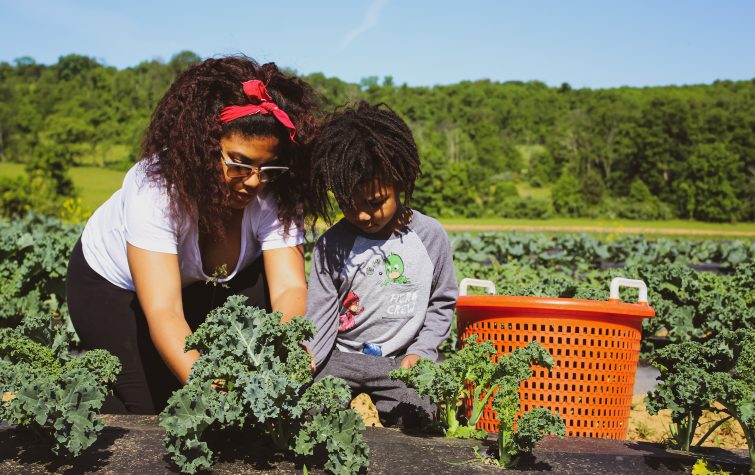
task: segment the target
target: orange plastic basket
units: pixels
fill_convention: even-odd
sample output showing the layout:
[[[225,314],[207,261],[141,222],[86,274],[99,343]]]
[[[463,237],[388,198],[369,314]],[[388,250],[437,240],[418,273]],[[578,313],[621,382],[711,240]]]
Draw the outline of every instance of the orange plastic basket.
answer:
[[[647,304],[646,291],[640,291],[640,304],[620,303],[616,297],[606,301],[553,298],[505,296],[460,296],[456,307],[459,339],[463,339],[477,333],[480,341],[491,341],[496,347],[499,356],[535,340],[552,353],[555,363],[551,372],[536,366],[532,377],[520,384],[520,411],[524,412],[533,407],[546,407],[559,414],[565,421],[568,436],[625,439],[639,354],[642,319],[654,316],[654,310]],[[489,403],[484,410],[477,427],[492,433],[499,429],[496,416]],[[471,411],[471,401],[467,406],[468,416]],[[625,282],[642,282],[620,279]]]

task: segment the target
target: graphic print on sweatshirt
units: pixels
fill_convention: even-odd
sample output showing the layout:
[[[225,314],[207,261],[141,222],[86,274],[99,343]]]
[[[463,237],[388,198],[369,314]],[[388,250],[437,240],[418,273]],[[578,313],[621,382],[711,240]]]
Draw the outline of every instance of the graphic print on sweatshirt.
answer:
[[[359,296],[353,292],[349,292],[343,303],[343,307],[346,309],[344,314],[339,316],[339,324],[338,331],[341,332],[354,328],[355,322],[354,318],[365,310],[360,304]]]
[[[397,346],[399,341],[411,342],[423,326],[429,298],[434,266],[422,242],[415,233],[410,232],[397,238],[385,240],[368,239],[360,236],[355,240],[351,253],[342,270],[342,281],[345,286],[339,293],[347,295],[339,312],[340,324],[349,323],[349,314],[353,320],[353,325],[343,329],[339,326],[337,345],[341,351],[354,351],[379,356],[397,356],[405,353],[407,343],[402,347]],[[358,312],[350,309],[354,302],[350,295],[358,296]]]
[[[409,279],[404,274],[404,263],[402,258],[398,255],[392,253],[386,257],[384,261],[386,274],[387,278],[382,285],[385,285],[391,282],[398,284],[406,284],[410,283]]]

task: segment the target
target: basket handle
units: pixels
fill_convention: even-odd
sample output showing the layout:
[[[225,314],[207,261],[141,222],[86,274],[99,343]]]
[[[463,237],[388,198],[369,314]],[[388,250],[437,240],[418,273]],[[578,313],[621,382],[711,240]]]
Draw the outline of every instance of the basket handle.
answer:
[[[639,289],[638,303],[648,304],[647,287],[644,281],[640,280],[617,277],[611,280],[609,299],[611,301],[620,301],[619,287],[630,287]]]
[[[495,285],[492,281],[488,280],[475,279],[471,278],[465,278],[461,280],[460,285],[459,295],[467,295],[467,288],[470,286],[482,287],[486,289],[486,293],[493,296],[496,292]]]

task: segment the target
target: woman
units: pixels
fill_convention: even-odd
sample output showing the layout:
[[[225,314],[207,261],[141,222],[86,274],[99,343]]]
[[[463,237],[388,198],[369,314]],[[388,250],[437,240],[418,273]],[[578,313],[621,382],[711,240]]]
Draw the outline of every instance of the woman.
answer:
[[[229,294],[246,294],[249,304],[283,313],[283,321],[305,313],[306,283],[304,271],[302,215],[310,210],[305,188],[308,167],[305,149],[316,130],[314,93],[299,79],[283,74],[272,62],[261,66],[246,56],[205,60],[180,74],[157,106],[142,144],[142,158],[127,174],[121,188],[91,216],[69,260],[67,294],[71,318],[85,348],[104,348],[119,357],[123,366],[112,398],[106,402],[105,412],[152,414],[161,411],[172,391],[185,382],[199,353],[183,351],[185,337],[203,321],[209,310],[222,304]]]

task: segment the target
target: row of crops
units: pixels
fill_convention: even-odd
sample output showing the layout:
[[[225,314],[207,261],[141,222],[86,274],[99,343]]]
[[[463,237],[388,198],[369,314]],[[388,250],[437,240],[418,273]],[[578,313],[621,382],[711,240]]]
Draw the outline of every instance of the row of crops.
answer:
[[[457,275],[494,281],[499,295],[523,295],[604,300],[608,298],[610,280],[616,276],[643,280],[648,286],[650,303],[656,310],[656,318],[644,320],[643,351],[646,357],[655,346],[686,341],[703,341],[722,332],[755,327],[755,241],[723,241],[668,239],[647,240],[639,236],[620,236],[611,240],[601,240],[588,235],[566,235],[546,236],[537,234],[481,233],[476,235],[462,234],[451,236]],[[621,298],[625,301],[636,301],[636,290],[627,289]]]
[[[458,278],[471,277],[493,280],[500,294],[607,299],[609,281],[616,276],[642,279],[648,284],[650,302],[657,316],[644,322],[643,355],[661,370],[663,381],[647,401],[651,412],[670,407],[675,425],[671,441],[682,450],[694,447],[692,435],[703,410],[721,410],[741,423],[755,458],[755,263],[755,241],[697,241],[677,239],[645,239],[637,235],[602,239],[587,235],[546,235],[513,233],[452,234],[451,238]],[[30,216],[20,220],[0,222],[0,394],[0,421],[29,428],[50,438],[55,453],[76,456],[92,444],[102,426],[96,415],[119,369],[118,361],[101,351],[77,351],[65,304],[65,272],[69,253],[81,232],[81,226],[44,217]],[[277,365],[294,373],[289,411],[300,435],[277,436],[283,447],[298,453],[328,440],[318,437],[334,427],[348,427],[354,442],[352,448],[336,446],[331,467],[347,472],[361,466],[367,450],[354,431],[359,425],[338,415],[336,400],[344,397],[343,387],[318,388],[318,395],[304,397],[312,407],[300,407],[295,404],[305,392],[304,380],[279,357]],[[173,434],[171,453],[181,457],[202,445],[200,434],[189,429],[223,421],[199,419],[182,420],[186,407],[175,407],[188,397],[186,393],[176,398],[168,435]],[[302,415],[316,407],[325,408],[318,431],[303,423]],[[457,343],[453,335],[442,348],[449,358],[456,353]],[[207,396],[205,412],[217,415],[217,396]],[[244,399],[248,411],[270,411]],[[627,289],[621,300],[633,301],[632,289]],[[250,394],[260,389],[250,380]],[[199,384],[192,390],[195,398],[203,385]]]
[[[493,281],[499,294],[606,300],[609,295],[609,283],[615,277],[641,279],[647,284],[649,302],[655,309],[656,317],[643,320],[642,355],[660,372],[659,383],[646,399],[647,410],[653,415],[665,409],[671,410],[672,423],[668,442],[672,447],[683,450],[698,449],[726,420],[735,420],[741,427],[748,445],[751,462],[750,474],[755,474],[755,241],[692,241],[676,239],[647,240],[639,236],[622,236],[607,241],[584,235],[566,235],[554,236],[488,233],[475,235],[455,235],[452,239],[457,274],[461,277],[471,277]],[[720,421],[708,427],[695,437],[701,418],[705,412],[723,413]],[[621,301],[637,301],[636,289],[622,289]],[[455,341],[446,342],[445,350],[453,351]]]

